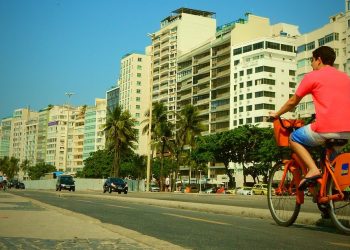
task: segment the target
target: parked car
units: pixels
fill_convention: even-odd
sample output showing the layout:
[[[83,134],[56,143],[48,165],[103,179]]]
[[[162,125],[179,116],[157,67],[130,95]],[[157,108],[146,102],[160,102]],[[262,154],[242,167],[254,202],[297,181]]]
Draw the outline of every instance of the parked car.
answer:
[[[155,184],[151,184],[149,188],[150,190],[150,192],[160,192],[160,190],[159,186]]]
[[[56,187],[56,191],[61,191],[63,189],[75,192],[75,182],[72,176],[70,175],[59,175],[57,178]]]
[[[252,193],[252,187],[243,187],[239,189],[236,193],[238,195],[251,195]]]
[[[7,186],[9,187],[7,188],[25,189],[25,187],[24,183],[23,183],[16,179],[11,180],[9,181]]]
[[[251,191],[253,195],[264,195],[268,193],[267,184],[254,184],[254,185]]]
[[[123,179],[115,177],[108,177],[103,185],[103,191],[104,193],[108,191],[109,193],[114,192],[118,192],[118,194],[121,194],[122,192],[125,194],[129,193],[128,192],[128,186],[126,182]]]

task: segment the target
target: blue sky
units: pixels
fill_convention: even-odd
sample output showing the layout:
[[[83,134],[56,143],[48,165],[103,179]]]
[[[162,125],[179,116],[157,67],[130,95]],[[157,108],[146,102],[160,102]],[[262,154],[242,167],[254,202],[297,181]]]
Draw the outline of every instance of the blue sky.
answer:
[[[321,27],[328,23],[328,17],[344,11],[345,5],[344,0],[295,0],[291,1],[275,0],[0,0],[0,119],[11,116],[13,111],[18,108],[29,107],[37,111],[49,104],[61,105],[68,101],[65,92],[75,92],[69,101],[74,105],[93,105],[95,97],[105,98],[105,92],[116,83],[119,73],[119,63],[122,56],[130,52],[144,52],[144,47],[151,44],[147,34],[159,30],[161,20],[168,16],[173,11],[181,7],[191,8],[215,12],[218,26],[242,18],[246,12],[270,18],[271,24],[282,22],[297,25],[302,34]]]

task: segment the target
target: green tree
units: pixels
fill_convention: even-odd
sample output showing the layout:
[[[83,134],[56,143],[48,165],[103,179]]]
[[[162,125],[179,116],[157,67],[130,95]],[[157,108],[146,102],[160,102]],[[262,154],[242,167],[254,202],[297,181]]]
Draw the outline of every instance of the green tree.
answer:
[[[99,151],[91,152],[89,157],[84,160],[84,166],[83,170],[76,175],[80,177],[93,178],[99,178],[108,177],[110,174],[112,169],[113,161],[113,155],[109,152],[106,150],[97,150]]]
[[[177,117],[176,127],[175,148],[174,152],[176,156],[177,165],[177,169],[176,173],[178,173],[179,164],[180,156],[181,154],[185,155],[187,164],[190,168],[189,172],[189,176],[191,179],[191,174],[192,166],[197,166],[191,157],[192,153],[190,152],[196,147],[196,142],[195,138],[199,136],[205,129],[204,125],[202,124],[202,120],[199,115],[198,109],[192,105],[188,104],[183,107]],[[188,150],[187,154],[183,154],[184,152],[185,146],[187,146]]]
[[[23,172],[25,176],[26,175],[30,167],[30,161],[26,159],[20,164],[20,168]]]
[[[20,169],[19,164],[19,159],[12,157],[10,158],[6,156],[0,161],[0,171],[7,175],[8,178],[11,179],[15,177],[18,173]]]
[[[56,167],[52,165],[44,163],[39,163],[34,166],[29,167],[28,172],[29,177],[33,180],[37,180],[44,176],[46,173],[50,173],[56,171]]]
[[[112,175],[115,177],[119,177],[120,165],[121,156],[122,152],[135,147],[134,144],[137,140],[137,131],[134,127],[136,122],[136,120],[131,117],[129,111],[122,111],[121,106],[116,106],[114,110],[108,109],[107,114],[107,119],[104,130],[106,133],[107,147],[113,154],[113,171]]]
[[[164,103],[159,102],[153,103],[152,108],[151,138],[152,142],[151,144],[152,150],[152,157],[154,150],[160,155],[160,177],[159,175],[160,180],[161,190],[163,190],[164,184],[164,178],[163,169],[165,153],[171,151],[170,145],[170,141],[173,135],[172,131],[174,126],[168,121],[167,114],[168,116],[167,108]],[[146,124],[143,129],[143,133],[148,133],[149,128],[149,112],[145,114],[147,118],[148,115],[148,118],[142,122]]]

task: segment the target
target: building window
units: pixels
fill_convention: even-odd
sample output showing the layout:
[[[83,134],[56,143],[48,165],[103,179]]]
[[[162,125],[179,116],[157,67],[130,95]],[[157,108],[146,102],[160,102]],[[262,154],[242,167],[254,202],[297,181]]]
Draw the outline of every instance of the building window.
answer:
[[[252,122],[252,118],[246,118],[246,124],[251,124]]]
[[[243,100],[244,99],[244,95],[242,94],[240,95],[239,96],[239,100]]]
[[[242,53],[242,48],[238,48],[233,50],[233,55],[238,55]]]
[[[136,109],[140,110],[138,109],[140,109],[140,105],[136,105]]]
[[[136,92],[138,94],[142,93],[141,92],[141,89],[137,89]]]
[[[244,76],[244,71],[243,70],[239,72],[240,76]]]
[[[239,125],[243,125],[243,119],[239,119]]]
[[[240,61],[239,60],[235,60],[234,62],[234,66],[238,65]]]
[[[137,77],[141,77],[141,73],[137,73]]]
[[[137,69],[140,70],[142,70],[142,66],[141,65],[137,65]]]
[[[247,81],[247,87],[251,87],[253,85],[252,82],[253,81]]]
[[[243,106],[242,106],[240,107],[239,108],[239,112],[243,112]]]
[[[306,45],[307,50],[311,50],[315,49],[315,41],[311,42]]]
[[[295,76],[296,71],[294,70],[289,70],[289,75],[291,76]]]
[[[257,91],[259,92],[255,92],[255,98],[262,97],[273,97],[274,99],[275,95],[275,92],[265,91]]]
[[[240,88],[244,88],[244,82],[240,82],[239,85]]]
[[[138,58],[138,62],[142,62],[142,58]]]
[[[282,51],[293,52],[294,51],[293,46],[289,45],[281,44],[281,49]]]
[[[280,44],[279,43],[275,43],[267,41],[266,44],[266,48],[275,49],[276,50],[280,50]]]
[[[253,69],[247,69],[247,75],[249,75],[253,73]]]
[[[252,111],[252,105],[248,105],[247,107],[246,105],[246,111]]]
[[[253,44],[253,50],[262,49],[264,48],[264,42],[261,42]]]
[[[247,93],[246,95],[246,99],[252,99],[252,93]]]
[[[259,110],[263,109],[270,110],[275,110],[275,105],[273,104],[256,104],[255,106],[255,110]]]
[[[243,49],[243,53],[244,53],[252,51],[252,45],[246,45],[248,46],[244,46]]]
[[[291,88],[295,88],[296,86],[296,82],[289,82],[289,87]]]

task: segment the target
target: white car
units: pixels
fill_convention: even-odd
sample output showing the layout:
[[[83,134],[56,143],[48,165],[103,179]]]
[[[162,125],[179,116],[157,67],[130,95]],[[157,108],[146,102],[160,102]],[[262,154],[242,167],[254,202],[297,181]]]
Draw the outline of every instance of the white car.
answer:
[[[242,187],[244,188],[240,188],[237,192],[238,195],[251,195],[252,193],[252,187]]]

